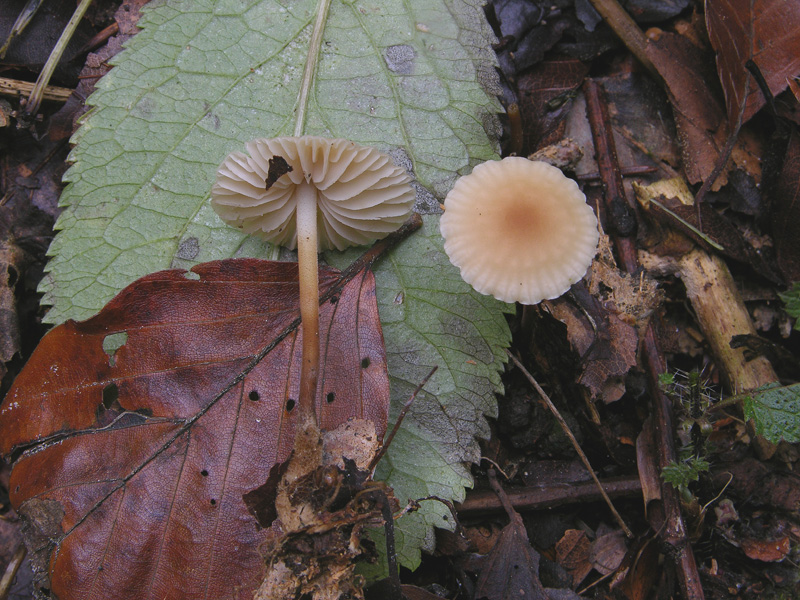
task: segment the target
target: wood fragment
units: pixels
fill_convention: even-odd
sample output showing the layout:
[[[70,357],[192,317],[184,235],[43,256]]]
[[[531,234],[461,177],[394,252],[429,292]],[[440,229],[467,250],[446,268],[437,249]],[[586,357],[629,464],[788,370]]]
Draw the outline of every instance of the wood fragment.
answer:
[[[536,486],[507,489],[506,493],[512,506],[519,511],[529,511],[550,509],[566,505],[601,501],[602,498],[595,482],[582,482],[570,484],[555,484],[542,487]],[[471,518],[488,514],[494,514],[504,510],[496,494],[490,490],[468,491],[465,501],[456,507],[460,518]],[[637,476],[619,479],[607,479],[601,480],[602,487],[611,498],[634,498],[641,495],[641,484]]]
[[[35,84],[25,81],[15,79],[0,77],[0,95],[8,97],[17,98],[29,96],[33,89]],[[66,102],[74,90],[67,88],[47,85],[44,89],[43,94],[43,101]]]

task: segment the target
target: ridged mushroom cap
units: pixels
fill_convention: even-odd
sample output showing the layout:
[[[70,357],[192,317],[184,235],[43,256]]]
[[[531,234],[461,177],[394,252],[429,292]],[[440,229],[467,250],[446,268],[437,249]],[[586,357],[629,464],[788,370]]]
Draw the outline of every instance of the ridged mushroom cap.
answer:
[[[440,223],[441,232],[445,240],[444,247],[452,263],[460,268],[462,278],[478,291],[504,301],[531,304],[560,296],[584,276],[594,257],[599,237],[596,218],[576,183],[552,165],[519,157],[510,157],[499,161],[491,161],[476,166],[471,174],[460,178],[445,199],[445,210]]]
[[[373,148],[359,145],[345,139],[330,139],[313,136],[256,139],[246,144],[247,154],[240,152],[231,153],[218,168],[216,181],[211,190],[212,207],[226,223],[279,245],[295,249],[297,237],[295,222],[296,190],[301,183],[307,182],[316,188],[318,201],[318,228],[319,250],[335,248],[340,250],[353,245],[363,245],[384,237],[399,227],[409,215],[415,199],[415,192],[410,185],[411,177],[404,169],[395,165],[389,156]],[[270,159],[281,156],[291,168],[290,172],[281,175],[268,187],[266,183],[270,169]]]

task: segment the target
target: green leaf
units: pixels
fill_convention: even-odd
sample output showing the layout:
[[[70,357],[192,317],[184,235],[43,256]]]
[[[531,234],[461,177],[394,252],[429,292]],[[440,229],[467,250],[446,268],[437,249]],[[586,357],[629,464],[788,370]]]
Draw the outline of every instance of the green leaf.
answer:
[[[434,366],[439,366],[437,371],[416,399],[376,473],[376,478],[389,482],[401,504],[432,495],[455,502],[464,500],[464,487],[473,484],[466,462],[477,462],[480,456],[476,437],[490,437],[486,416],[496,417],[495,394],[504,391],[498,373],[506,359],[504,349],[510,345],[511,335],[503,313],[513,310],[512,306],[476,292],[461,279],[459,270],[449,263],[438,228],[439,216],[424,216],[424,227],[375,267],[378,304],[385,340],[391,384],[390,428],[413,391]],[[397,553],[404,565],[414,568],[420,561],[420,548],[432,550],[434,545],[432,526],[452,528],[454,524],[448,508],[440,502],[428,501],[416,512],[398,520]],[[348,254],[330,253],[327,257],[336,267],[346,266],[353,258]]]
[[[792,317],[796,319],[800,319],[800,282],[795,282],[790,290],[784,293],[779,294],[781,298],[786,305],[786,312]],[[795,324],[795,329],[799,329],[798,324],[800,321]]]
[[[770,387],[763,388],[744,398],[743,407],[745,419],[754,419],[756,433],[775,443],[784,440],[791,443],[800,442],[800,383],[784,387],[776,384]]]
[[[317,11],[315,0],[167,0],[147,9],[140,23],[144,30],[133,38],[88,102],[94,107],[77,134],[61,205],[67,207],[58,222],[46,278],[42,284],[51,324],[91,316],[128,283],[150,272],[235,256],[267,257],[273,249],[222,224],[207,202],[216,167],[230,151],[241,150],[248,139],[305,133],[347,138],[385,150],[418,179],[418,206],[434,210],[455,179],[479,162],[495,157],[497,99],[485,92],[496,93],[493,36],[482,14],[482,0],[331,0],[318,53],[311,42]],[[498,374],[510,336],[503,314],[507,306],[471,290],[443,255],[437,217],[427,217],[425,228],[376,268],[378,294],[389,361],[394,415],[433,365],[440,369],[419,398],[378,472],[390,481],[402,501],[432,494],[459,501],[472,480],[465,463],[479,458],[475,436],[489,436],[485,416],[496,414],[494,394],[502,389]],[[405,565],[416,566],[421,548],[433,548],[432,525],[450,526],[449,514],[441,504],[426,502],[420,511],[400,520],[397,549]],[[303,74],[308,58],[318,60],[315,79]]]
[[[442,198],[458,175],[469,171],[476,163],[497,156],[485,128],[496,127],[497,100],[483,89],[496,87],[491,31],[483,16],[480,0],[331,0],[318,53],[310,46],[317,10],[316,0],[170,0],[145,11],[140,23],[144,30],[133,38],[87,102],[95,107],[78,132],[61,204],[66,207],[56,226],[60,231],[49,250],[52,258],[42,287],[44,304],[53,305],[46,318],[49,323],[90,317],[127,284],[148,273],[175,266],[187,268],[197,263],[234,256],[265,257],[269,247],[222,224],[207,201],[216,168],[227,154],[255,137],[307,134],[342,137],[387,151],[418,178],[420,200],[437,205],[429,191]],[[303,74],[309,57],[317,62],[315,79]]]
[[[667,465],[662,470],[662,477],[665,482],[669,483],[677,489],[682,490],[687,489],[690,483],[698,481],[700,473],[710,470],[710,464],[705,458],[693,456],[682,462],[673,461]]]

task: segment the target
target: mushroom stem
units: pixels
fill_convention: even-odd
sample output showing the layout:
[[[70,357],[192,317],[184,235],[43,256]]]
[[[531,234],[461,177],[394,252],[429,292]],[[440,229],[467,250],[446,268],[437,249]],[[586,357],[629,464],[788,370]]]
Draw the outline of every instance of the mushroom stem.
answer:
[[[317,204],[317,193],[315,187],[304,181],[298,187],[298,201],[296,211],[297,241],[299,280],[300,310],[303,340],[300,387],[298,405],[300,428],[317,427],[315,404],[320,354],[319,329],[319,290],[318,267]]]

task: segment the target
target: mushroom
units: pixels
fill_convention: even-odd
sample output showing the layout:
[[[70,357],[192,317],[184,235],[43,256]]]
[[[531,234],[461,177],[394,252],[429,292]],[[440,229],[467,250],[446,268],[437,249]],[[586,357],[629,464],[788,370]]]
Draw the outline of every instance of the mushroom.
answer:
[[[220,166],[211,192],[213,208],[225,222],[269,241],[298,251],[300,309],[303,332],[301,379],[298,409],[302,427],[316,427],[315,399],[319,359],[319,312],[318,251],[331,248],[342,249],[352,245],[362,245],[384,237],[399,227],[410,213],[415,197],[409,174],[392,162],[390,157],[373,148],[358,145],[348,140],[303,136],[253,140],[245,145],[248,155],[237,151],[229,155]]]
[[[445,239],[444,248],[452,263],[460,269],[462,278],[473,286],[478,292],[491,295],[503,301],[533,304],[560,296],[584,276],[594,257],[599,238],[596,217],[575,182],[564,176],[560,170],[548,164],[519,157],[509,157],[499,161],[491,161],[477,165],[471,174],[460,178],[445,199],[445,211],[440,222],[440,230]]]

